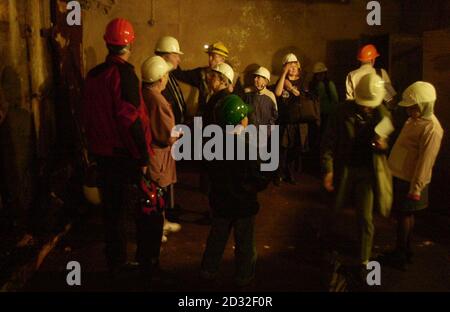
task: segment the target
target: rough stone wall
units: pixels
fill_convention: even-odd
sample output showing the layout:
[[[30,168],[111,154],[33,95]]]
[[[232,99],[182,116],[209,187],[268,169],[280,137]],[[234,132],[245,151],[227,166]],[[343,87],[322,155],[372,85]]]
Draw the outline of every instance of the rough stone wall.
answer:
[[[185,54],[182,59],[182,68],[191,68],[207,64],[207,59],[203,51],[204,44],[221,40],[229,47],[231,54],[230,61],[239,73],[244,72],[248,65],[257,63],[267,67],[275,74],[279,73],[281,60],[284,54],[291,52],[298,54],[305,70],[310,73],[315,61],[326,60],[328,42],[335,40],[358,40],[361,34],[385,34],[398,31],[400,12],[400,5],[398,1],[380,1],[382,6],[382,26],[368,26],[366,22],[367,13],[365,0],[353,0],[346,4],[310,1],[250,0],[243,1],[237,0],[126,0],[87,0],[83,17],[85,64],[87,70],[103,60],[106,54],[102,37],[107,22],[116,17],[125,17],[133,22],[137,35],[131,62],[139,69],[140,65],[146,57],[152,55],[156,40],[163,35],[172,35],[178,39],[182,50]],[[348,57],[355,58],[356,52]]]
[[[37,203],[32,201],[35,195],[36,177],[38,170],[38,159],[47,157],[51,139],[51,103],[50,96],[52,83],[51,78],[51,64],[49,52],[45,39],[40,34],[41,29],[49,26],[50,0],[29,1],[25,0],[6,0],[0,2],[0,77],[0,108],[6,112],[6,119],[0,127],[0,162],[1,196],[2,200],[1,211],[2,216],[12,216],[18,228],[25,228],[30,218],[30,209]]]

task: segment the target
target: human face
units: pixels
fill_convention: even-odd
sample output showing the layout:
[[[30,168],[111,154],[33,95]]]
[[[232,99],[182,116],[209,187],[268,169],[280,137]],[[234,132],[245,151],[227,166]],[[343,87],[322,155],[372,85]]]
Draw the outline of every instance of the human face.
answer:
[[[208,75],[208,83],[210,90],[212,90],[214,94],[222,89],[224,85],[221,79],[220,74],[214,71],[211,71]]]
[[[177,69],[181,62],[181,59],[179,54],[173,53],[168,53],[170,54],[165,54],[164,57],[165,60],[173,65],[173,69]]]
[[[262,77],[263,76],[256,75],[254,79],[254,85],[258,91],[261,91],[265,89],[267,85],[268,82],[266,78]]]
[[[407,113],[411,118],[415,119],[419,119],[421,116],[421,111],[419,105],[416,104],[416,105],[411,106],[406,108]]]
[[[214,53],[210,53],[209,56],[209,67],[212,68],[216,66],[221,63],[223,63],[225,62],[225,58],[222,56],[218,54]]]
[[[300,69],[299,71],[299,66],[297,62],[290,62],[292,63],[288,63],[289,68],[288,73],[288,75],[292,77],[297,76],[299,75]]]

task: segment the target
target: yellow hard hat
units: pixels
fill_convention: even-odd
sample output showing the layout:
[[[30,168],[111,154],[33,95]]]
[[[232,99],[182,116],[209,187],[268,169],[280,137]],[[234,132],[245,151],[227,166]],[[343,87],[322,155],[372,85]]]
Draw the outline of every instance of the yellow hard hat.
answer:
[[[207,46],[207,48],[206,52],[209,54],[213,53],[216,54],[223,56],[223,57],[228,58],[229,55],[229,51],[225,45],[221,42],[217,42],[215,43]]]

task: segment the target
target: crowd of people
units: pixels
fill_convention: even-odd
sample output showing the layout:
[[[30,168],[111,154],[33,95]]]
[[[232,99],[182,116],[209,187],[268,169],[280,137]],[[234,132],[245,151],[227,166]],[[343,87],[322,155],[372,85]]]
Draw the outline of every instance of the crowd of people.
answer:
[[[433,85],[425,82],[416,82],[404,91],[402,100],[397,104],[395,91],[385,70],[374,67],[378,53],[374,45],[366,45],[360,49],[358,57],[362,67],[348,74],[346,82],[346,101],[340,101],[334,82],[329,79],[327,66],[321,61],[314,65],[314,75],[309,87],[305,88],[301,63],[295,54],[289,53],[283,58],[281,77],[272,85],[270,71],[261,65],[253,74],[253,85],[243,87],[229,62],[229,50],[221,41],[209,46],[206,51],[209,58],[209,66],[186,70],[180,67],[182,51],[176,38],[165,36],[158,40],[154,49],[155,55],[147,58],[141,66],[141,80],[137,76],[133,66],[128,62],[135,37],[130,21],[119,18],[111,21],[107,26],[104,38],[109,53],[105,62],[90,70],[86,78],[82,109],[82,122],[91,158],[97,163],[104,215],[107,264],[113,275],[127,267],[124,215],[131,198],[136,211],[137,241],[136,264],[148,280],[158,268],[161,242],[167,242],[167,234],[181,230],[181,225],[164,217],[174,205],[172,196],[177,178],[175,161],[171,155],[171,148],[184,133],[174,130],[175,125],[191,122],[187,106],[179,81],[199,90],[197,116],[202,116],[204,125],[235,126],[234,131],[225,133],[225,137],[242,137],[248,125],[279,126],[280,164],[276,172],[269,174],[260,171],[257,160],[203,161],[201,166],[202,183],[209,197],[210,209],[209,216],[211,227],[201,265],[200,276],[208,280],[216,278],[229,234],[233,228],[236,247],[236,284],[242,287],[254,279],[257,254],[254,234],[255,216],[260,208],[256,195],[271,183],[280,188],[282,182],[295,184],[297,173],[301,168],[301,156],[306,147],[319,153],[323,171],[323,187],[336,195],[335,205],[324,222],[331,233],[337,212],[351,199],[358,214],[361,247],[358,263],[364,269],[371,258],[374,233],[373,211],[376,206],[384,216],[388,216],[393,206],[398,218],[398,247],[384,258],[403,265],[412,258],[411,241],[415,212],[427,207],[428,184],[444,131],[433,112],[436,95]],[[393,147],[388,147],[394,127],[403,127],[392,120],[391,110],[405,106],[409,117]],[[305,144],[304,124],[308,132]]]

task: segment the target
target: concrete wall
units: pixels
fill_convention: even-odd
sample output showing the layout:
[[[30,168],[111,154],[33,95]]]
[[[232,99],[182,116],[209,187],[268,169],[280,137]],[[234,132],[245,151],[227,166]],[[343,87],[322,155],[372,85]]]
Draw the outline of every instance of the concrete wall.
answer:
[[[402,0],[402,17],[400,25],[402,32],[421,34],[425,31],[435,30],[450,27],[450,1],[446,0]]]
[[[435,209],[450,214],[449,204],[450,200],[450,186],[448,182],[450,175],[450,138],[449,134],[450,128],[450,83],[449,79],[450,75],[450,28],[447,29],[425,32],[423,37],[424,55],[423,72],[424,70],[424,80],[432,83],[436,88],[438,98],[436,103],[435,112],[444,129],[444,136],[439,156],[434,171],[432,194],[433,205]]]
[[[207,59],[202,49],[204,44],[222,40],[231,50],[231,62],[238,72],[243,72],[248,65],[257,63],[267,67],[274,73],[278,73],[282,56],[289,51],[297,53],[307,71],[311,71],[314,62],[326,59],[328,42],[338,40],[357,40],[363,33],[373,35],[395,32],[399,30],[400,6],[398,1],[380,1],[382,5],[382,26],[368,26],[366,22],[366,0],[353,0],[348,4],[313,1],[308,2],[291,0],[226,0],[126,0],[85,0],[83,18],[85,62],[87,70],[102,61],[106,54],[102,37],[107,22],[116,17],[123,17],[132,21],[136,29],[137,37],[131,62],[138,67],[146,57],[152,54],[157,38],[163,35],[171,35],[178,38],[184,54],[182,68],[190,68],[207,64]],[[154,20],[154,26],[147,24],[150,19]],[[353,59],[356,52],[348,57]]]

